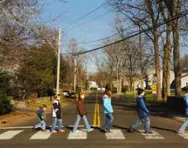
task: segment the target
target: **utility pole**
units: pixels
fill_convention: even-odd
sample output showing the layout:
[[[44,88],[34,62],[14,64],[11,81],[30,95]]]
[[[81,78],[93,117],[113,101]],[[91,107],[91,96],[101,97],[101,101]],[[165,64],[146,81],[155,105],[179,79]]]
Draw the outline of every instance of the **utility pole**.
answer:
[[[143,53],[142,55],[142,34],[140,33],[139,36],[139,51],[140,65],[141,75],[140,88],[144,89],[142,88],[144,87],[143,84],[144,86],[143,82],[143,77],[144,79],[143,74],[144,69],[143,71],[142,57]],[[139,33],[140,31],[141,32],[141,28],[139,25]]]
[[[57,62],[57,76],[56,89],[56,94],[59,94],[59,87],[60,73],[60,66],[61,52],[61,28],[59,28],[59,33],[58,46],[57,59],[58,59]]]
[[[76,92],[77,80],[77,60],[75,55],[74,60],[74,92]]]

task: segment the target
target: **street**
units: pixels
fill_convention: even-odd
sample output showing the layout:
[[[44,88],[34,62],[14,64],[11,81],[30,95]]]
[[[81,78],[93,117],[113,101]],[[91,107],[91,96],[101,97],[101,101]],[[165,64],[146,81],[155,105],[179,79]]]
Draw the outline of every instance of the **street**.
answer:
[[[140,148],[144,147],[153,148],[158,147],[167,148],[183,148],[187,147],[188,143],[188,132],[184,135],[178,135],[176,132],[181,124],[181,123],[169,118],[163,116],[164,109],[158,105],[153,104],[149,104],[149,108],[151,111],[151,129],[153,133],[149,135],[142,134],[144,127],[142,126],[133,133],[128,133],[127,130],[131,125],[131,124],[137,120],[136,104],[127,100],[121,100],[117,98],[112,98],[112,101],[114,109],[114,119],[111,130],[112,130],[112,133],[103,133],[99,128],[95,127],[95,130],[89,133],[86,133],[82,121],[80,123],[79,130],[75,133],[71,133],[71,128],[74,123],[76,119],[76,106],[73,100],[69,106],[63,108],[63,122],[65,133],[52,134],[48,131],[44,132],[38,131],[34,131],[30,128],[23,128],[25,127],[34,125],[36,121],[30,122],[25,121],[24,125],[20,125],[21,128],[17,127],[17,129],[0,129],[0,148],[8,148],[12,147],[17,148],[49,147],[57,148],[60,147],[80,147],[84,148],[91,147],[95,148],[100,147],[106,147],[110,148],[121,147],[131,148],[140,147]],[[100,116],[96,118],[96,121],[94,121],[95,113],[97,113],[95,110],[96,95],[95,93],[86,97],[87,118],[90,124],[93,125],[94,122],[103,125],[105,119],[104,117],[101,96],[103,94],[99,94],[99,108]],[[47,117],[47,125],[51,125],[51,117],[49,114]]]

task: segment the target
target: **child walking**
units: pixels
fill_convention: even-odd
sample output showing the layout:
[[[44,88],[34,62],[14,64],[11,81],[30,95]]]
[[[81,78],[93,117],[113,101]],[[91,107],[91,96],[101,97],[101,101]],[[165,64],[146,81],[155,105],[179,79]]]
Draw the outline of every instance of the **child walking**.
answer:
[[[113,108],[111,102],[111,92],[110,90],[106,90],[104,95],[103,96],[103,101],[104,113],[106,117],[105,123],[103,127],[104,128],[104,132],[108,133],[111,132],[110,129],[111,124],[114,118],[112,112],[113,114]]]
[[[184,101],[185,101],[186,108],[185,112],[186,118],[185,122],[183,123],[178,132],[179,134],[183,134],[184,133],[186,128],[188,125],[188,90],[187,88],[186,93],[184,97]]]
[[[133,124],[129,130],[129,132],[133,132],[133,130],[144,123],[145,131],[146,135],[147,134],[153,133],[150,130],[150,124],[149,111],[146,106],[146,102],[145,97],[144,98],[145,93],[143,89],[139,89],[138,91],[137,104],[137,110],[139,119]]]
[[[76,110],[77,118],[73,128],[72,132],[75,132],[77,129],[79,123],[81,119],[82,118],[84,122],[85,126],[87,130],[87,132],[90,132],[94,130],[95,129],[91,128],[88,122],[86,115],[86,110],[84,101],[85,95],[84,93],[80,93],[77,100],[76,101]]]
[[[43,132],[44,130],[45,132],[46,127],[45,116],[45,111],[47,107],[45,104],[43,106],[39,108],[39,109],[36,113],[38,117],[38,123],[36,125],[35,124],[33,128],[36,129],[41,128]]]
[[[51,132],[53,133],[57,133],[56,129],[55,131],[57,121],[58,123],[58,132],[64,132],[66,131],[62,130],[62,117],[61,108],[60,99],[60,95],[56,95],[55,98],[54,103],[53,101],[52,111],[53,123],[52,121]]]

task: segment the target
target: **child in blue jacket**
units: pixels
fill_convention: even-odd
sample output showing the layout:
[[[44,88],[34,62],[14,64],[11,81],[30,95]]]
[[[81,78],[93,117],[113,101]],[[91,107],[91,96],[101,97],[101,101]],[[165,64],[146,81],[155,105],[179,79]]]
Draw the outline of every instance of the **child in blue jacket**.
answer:
[[[188,90],[187,88],[186,93],[184,97],[184,101],[185,101],[186,108],[185,112],[186,118],[185,122],[183,123],[178,132],[179,134],[183,134],[184,133],[186,128],[188,125]]]
[[[112,112],[113,114],[113,110],[111,102],[111,92],[110,90],[106,90],[104,95],[103,97],[103,101],[104,113],[106,117],[106,121],[103,127],[104,128],[104,132],[109,133],[110,131],[110,126],[114,118]]]
[[[145,93],[143,89],[139,89],[138,92],[138,96],[136,101],[137,103],[137,110],[139,119],[133,124],[129,130],[129,132],[133,132],[133,130],[144,123],[145,131],[146,134],[150,134],[151,133],[150,128],[150,124],[149,111],[146,106],[146,102],[145,97],[144,98]]]

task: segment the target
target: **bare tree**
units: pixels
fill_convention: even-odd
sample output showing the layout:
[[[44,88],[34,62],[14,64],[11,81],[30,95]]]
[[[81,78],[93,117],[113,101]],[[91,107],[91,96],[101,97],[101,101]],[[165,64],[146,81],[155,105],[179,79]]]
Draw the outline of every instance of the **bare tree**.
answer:
[[[180,62],[180,46],[179,29],[179,19],[176,19],[172,21],[172,25],[173,39],[174,51],[173,49],[174,66],[175,82],[175,95],[180,95],[181,91],[181,79]],[[164,2],[166,6],[168,11],[171,18],[174,18],[180,16],[182,8],[182,0],[164,0]]]
[[[21,58],[23,57],[24,51],[27,47],[26,45],[32,37],[31,32],[32,32],[30,28],[27,26],[32,26],[31,24],[31,20],[34,20],[33,19],[38,12],[37,5],[38,5],[37,0],[23,0],[25,1],[19,0],[7,0],[0,4],[0,18],[1,16],[0,25],[0,54],[2,58],[0,59],[2,60],[1,67],[7,68],[11,66],[12,64],[11,68],[15,68],[17,64],[18,66]]]
[[[163,64],[163,83],[162,83],[163,85],[162,90],[163,88],[162,93],[165,101],[167,99],[166,97],[170,95],[170,75],[171,65],[171,61],[172,57],[171,56],[172,52],[171,37],[172,28],[171,25],[172,27],[172,22],[169,21],[172,19],[170,13],[169,15],[169,11],[166,10],[165,4],[161,1],[159,1],[160,12],[164,22],[168,22],[165,27],[165,33],[166,39],[164,47]]]
[[[84,87],[86,82],[86,72],[87,64],[89,57],[88,59],[87,55],[76,55],[76,53],[83,51],[84,51],[84,48],[79,46],[78,47],[78,43],[77,40],[73,39],[72,38],[69,42],[68,47],[66,51],[71,54],[67,57],[65,57],[67,62],[69,66],[68,70],[68,74],[66,79],[66,83],[73,84],[74,76],[74,71],[76,67],[77,82],[77,86]],[[75,64],[75,59],[77,64],[76,66]]]
[[[159,39],[159,34],[157,26],[158,25],[159,17],[159,13],[160,13],[158,5],[157,6],[156,1],[146,0],[138,1],[140,2],[133,0],[134,1],[118,0],[108,0],[108,1],[112,7],[113,6],[116,10],[120,12],[134,24],[138,26],[141,30],[145,31],[145,33],[147,36],[153,43],[155,55],[155,69],[157,77],[157,99],[160,100],[161,100],[161,86],[160,67],[161,69],[160,62],[160,58],[159,43],[158,45]],[[151,27],[152,26],[153,27],[151,31],[150,32],[146,32],[144,29],[147,27]]]

